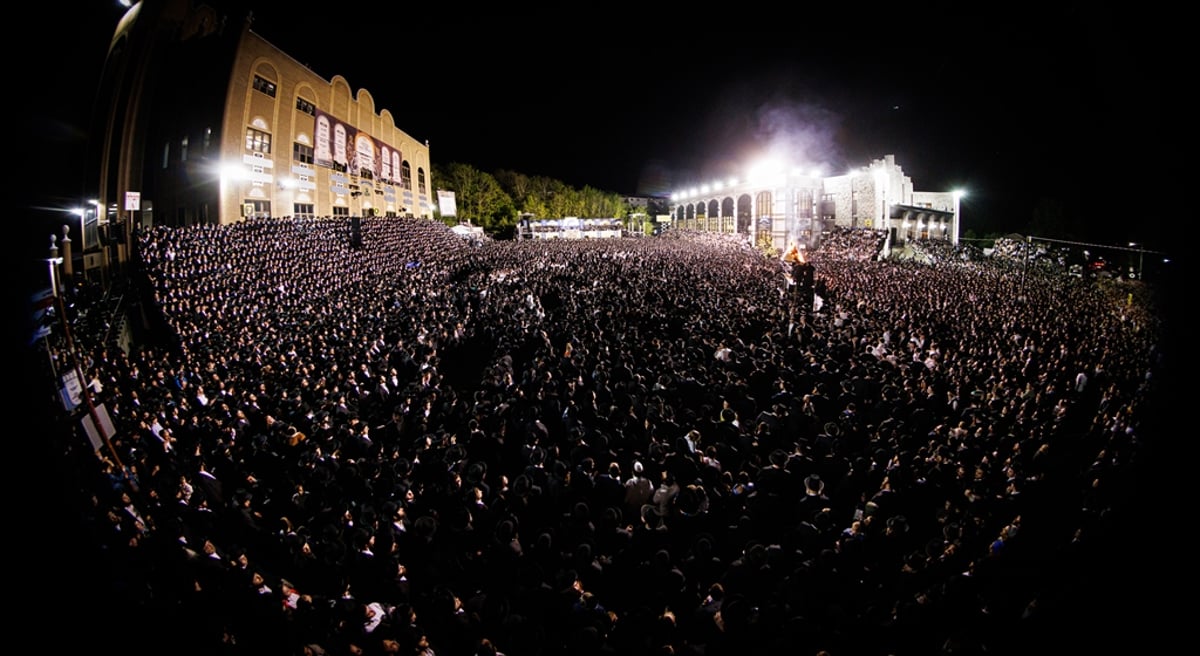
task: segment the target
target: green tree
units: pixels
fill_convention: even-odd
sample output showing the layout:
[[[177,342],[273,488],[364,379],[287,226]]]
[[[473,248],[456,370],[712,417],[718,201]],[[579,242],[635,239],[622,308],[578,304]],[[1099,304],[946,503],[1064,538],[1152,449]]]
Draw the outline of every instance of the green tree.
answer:
[[[519,212],[509,196],[497,188],[498,193],[487,217],[483,220],[482,225],[487,232],[494,236],[507,238],[513,236],[519,217]]]
[[[459,222],[467,221],[478,225],[491,235],[510,230],[516,225],[517,211],[512,199],[502,188],[494,176],[466,164],[450,163],[444,169],[434,166],[434,178],[438,180],[440,189],[454,191]]]
[[[522,211],[532,214],[536,219],[548,218],[550,215],[549,208],[540,196],[530,195],[526,200],[522,207]]]
[[[531,193],[544,201],[566,187],[563,183],[554,179],[544,176],[532,176],[529,181],[531,189]]]
[[[537,180],[540,194],[546,209],[545,218],[558,218],[578,215],[572,212],[572,201],[570,197],[573,192],[569,187],[560,181],[548,178],[540,177]]]
[[[527,208],[527,204],[533,200],[535,188],[531,176],[507,169],[500,169],[493,174],[502,188],[511,198],[519,211],[532,211]]]
[[[630,213],[623,196],[586,186],[581,189],[575,189],[558,180],[542,176],[532,176],[503,168],[491,175],[464,164],[452,163],[444,167],[434,166],[433,173],[440,189],[455,191],[458,217],[441,217],[444,222],[453,225],[463,220],[476,223],[495,236],[513,229],[521,212],[530,213],[536,218],[561,218],[569,216],[584,218],[624,218]]]
[[[579,193],[583,211],[578,215],[587,218],[623,218],[626,210],[624,200],[621,196],[593,188],[586,185]]]

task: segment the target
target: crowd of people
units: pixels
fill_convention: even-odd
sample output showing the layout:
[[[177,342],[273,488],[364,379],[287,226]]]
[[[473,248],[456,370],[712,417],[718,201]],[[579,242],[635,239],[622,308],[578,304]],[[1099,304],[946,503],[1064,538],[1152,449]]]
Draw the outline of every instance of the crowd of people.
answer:
[[[74,347],[92,400],[111,416],[115,433],[96,444],[70,419],[63,443],[73,557],[92,573],[88,603],[102,605],[114,643],[184,654],[291,655],[828,654],[992,654],[1057,649],[1050,628],[1082,628],[1078,592],[1115,586],[1123,575],[1102,567],[1121,537],[1164,394],[1164,326],[1150,293],[947,253],[915,260],[880,260],[877,233],[840,231],[812,254],[821,309],[797,305],[780,261],[765,257],[737,235],[673,231],[653,239],[467,242],[438,222],[363,217],[360,244],[351,241],[348,221],[274,218],[223,226],[154,227],[136,235],[144,328],[130,352],[86,340],[49,344],[48,360],[65,368]]]

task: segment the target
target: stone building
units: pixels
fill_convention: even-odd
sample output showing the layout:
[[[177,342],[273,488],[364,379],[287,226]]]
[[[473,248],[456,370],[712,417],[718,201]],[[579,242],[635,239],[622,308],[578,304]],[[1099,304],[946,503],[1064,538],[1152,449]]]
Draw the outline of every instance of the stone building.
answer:
[[[794,243],[810,249],[818,244],[822,235],[836,227],[885,231],[888,247],[896,247],[915,239],[945,239],[958,244],[961,193],[954,191],[936,192],[914,191],[912,181],[895,161],[894,155],[887,155],[851,172],[836,176],[825,176],[800,170],[784,170],[756,175],[748,179],[706,185],[672,196],[671,220],[676,228],[746,234],[756,244],[763,236],[781,253]]]
[[[252,217],[410,216],[432,218],[435,205],[428,143],[419,141],[397,127],[391,110],[377,107],[371,92],[354,88],[340,75],[324,79],[253,31],[253,14],[223,13],[212,5],[179,0],[143,0],[134,4],[120,21],[112,39],[97,97],[87,178],[94,181],[98,225],[113,236],[108,241],[127,249],[132,225],[228,224]]]

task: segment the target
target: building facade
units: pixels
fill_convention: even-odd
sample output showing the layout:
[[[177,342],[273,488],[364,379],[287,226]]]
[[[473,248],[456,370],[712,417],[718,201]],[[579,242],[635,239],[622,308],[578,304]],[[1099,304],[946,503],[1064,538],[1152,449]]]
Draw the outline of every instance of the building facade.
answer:
[[[835,228],[867,229],[885,232],[888,246],[895,247],[916,239],[946,239],[958,244],[960,194],[956,192],[918,192],[891,154],[846,174],[828,177],[798,170],[777,172],[747,180],[708,185],[673,195],[670,214],[676,228],[745,234],[754,243],[767,242],[781,253],[794,244],[804,248],[815,248],[823,235]]]
[[[89,178],[96,180],[100,224],[127,238],[133,225],[227,224],[252,217],[410,216],[432,218],[434,206],[429,147],[397,127],[391,111],[377,107],[373,95],[363,88],[356,92],[343,76],[324,79],[253,31],[252,15],[224,14],[212,6],[180,0],[143,0],[131,6],[114,33],[101,82],[92,132],[97,143],[91,148]]]

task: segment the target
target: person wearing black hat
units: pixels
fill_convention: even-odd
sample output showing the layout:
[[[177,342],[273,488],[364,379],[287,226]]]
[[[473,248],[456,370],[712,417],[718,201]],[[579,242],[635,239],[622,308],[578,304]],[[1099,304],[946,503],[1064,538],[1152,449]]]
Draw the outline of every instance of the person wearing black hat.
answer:
[[[832,501],[825,493],[825,483],[821,478],[819,474],[814,472],[808,475],[803,481],[804,493],[798,503],[800,519],[804,521],[811,521],[818,512],[831,507]]]

